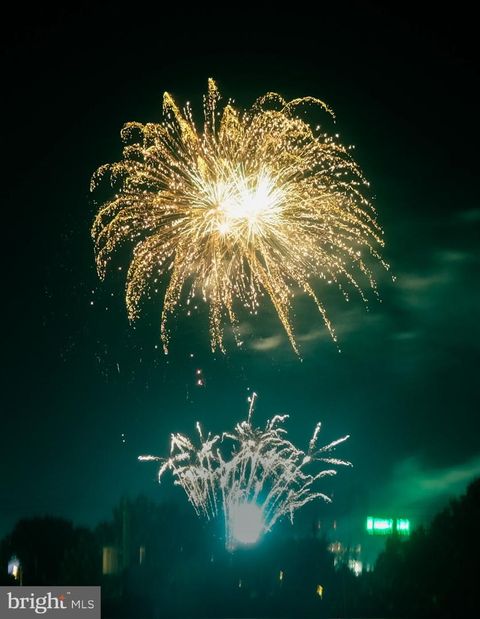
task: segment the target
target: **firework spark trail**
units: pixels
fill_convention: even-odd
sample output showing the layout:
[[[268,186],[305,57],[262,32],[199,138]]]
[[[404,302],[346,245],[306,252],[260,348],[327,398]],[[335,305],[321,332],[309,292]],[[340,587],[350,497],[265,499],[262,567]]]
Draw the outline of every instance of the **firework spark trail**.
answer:
[[[127,123],[121,133],[125,144],[122,161],[101,166],[92,178],[91,191],[106,177],[115,195],[100,205],[92,227],[98,274],[104,279],[111,256],[124,244],[134,246],[126,283],[126,303],[130,320],[138,318],[142,299],[164,279],[167,285],[164,297],[160,332],[166,353],[169,341],[168,320],[180,306],[201,297],[209,307],[211,349],[224,350],[225,324],[232,325],[237,344],[241,344],[238,326],[238,311],[257,313],[262,295],[269,296],[294,350],[298,353],[291,316],[294,297],[300,291],[312,298],[334,340],[335,332],[317,292],[319,280],[337,285],[348,301],[348,284],[354,287],[366,301],[360,282],[364,280],[376,291],[374,276],[367,264],[369,254],[389,268],[377,251],[383,245],[382,232],[367,196],[368,184],[349,150],[337,140],[299,117],[306,106],[317,106],[330,115],[331,111],[322,101],[308,96],[288,102],[276,93],[266,93],[249,110],[237,111],[230,100],[222,106],[215,81],[208,80],[208,93],[204,98],[204,123],[201,131],[197,129],[189,102],[182,111],[167,92],[164,96],[162,123]]]
[[[209,520],[221,515],[225,520],[227,546],[232,543],[232,534],[230,529],[231,515],[239,506],[255,504],[261,510],[263,531],[269,531],[281,517],[288,516],[293,522],[294,513],[306,504],[316,499],[331,500],[316,488],[317,482],[324,477],[335,475],[337,470],[330,468],[311,474],[306,472],[305,468],[319,462],[334,466],[352,465],[346,461],[330,457],[329,453],[349,437],[342,437],[321,448],[316,448],[320,425],[317,425],[306,452],[299,449],[286,438],[286,431],[282,426],[289,415],[277,415],[262,429],[252,425],[252,415],[256,394],[253,395],[247,420],[238,423],[232,432],[212,436],[209,432],[206,439],[198,423],[199,448],[195,446],[188,438],[180,434],[173,434],[171,438],[171,452],[168,458],[152,456],[140,456],[138,460],[149,461],[156,460],[160,462],[159,482],[166,471],[171,471],[175,484],[182,487],[198,515]]]

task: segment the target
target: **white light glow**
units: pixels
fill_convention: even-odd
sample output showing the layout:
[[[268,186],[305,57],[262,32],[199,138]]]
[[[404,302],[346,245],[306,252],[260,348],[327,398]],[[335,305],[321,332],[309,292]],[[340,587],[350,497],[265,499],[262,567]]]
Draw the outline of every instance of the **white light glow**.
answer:
[[[213,189],[211,200],[219,206],[213,211],[216,222],[216,226],[221,235],[227,235],[239,238],[248,238],[256,234],[261,234],[265,225],[273,225],[279,222],[283,192],[275,186],[274,182],[267,174],[261,173],[258,177],[253,179],[246,178],[239,174],[228,182],[218,183]]]
[[[14,577],[13,578],[17,580],[19,579],[21,566],[20,562],[14,554],[9,561],[8,564],[8,574],[9,574]]]
[[[233,538],[238,542],[242,544],[253,544],[258,540],[264,528],[262,513],[260,509],[257,505],[250,503],[244,503],[234,506],[230,513],[230,531]]]

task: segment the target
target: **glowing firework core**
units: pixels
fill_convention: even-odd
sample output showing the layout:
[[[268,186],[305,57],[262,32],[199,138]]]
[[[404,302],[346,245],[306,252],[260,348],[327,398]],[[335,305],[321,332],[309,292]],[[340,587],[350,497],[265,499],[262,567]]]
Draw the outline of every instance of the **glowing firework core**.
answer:
[[[241,345],[238,310],[256,314],[262,297],[270,300],[294,350],[298,352],[292,321],[293,300],[301,292],[312,298],[334,340],[335,334],[320,298],[321,282],[335,283],[347,300],[350,285],[366,300],[360,284],[364,279],[375,291],[375,281],[367,261],[369,254],[386,266],[377,250],[384,244],[374,209],[366,196],[368,184],[349,152],[336,138],[311,126],[303,113],[307,105],[332,113],[322,101],[308,96],[288,102],[273,92],[260,97],[248,111],[236,110],[230,101],[220,105],[221,96],[214,81],[210,79],[204,105],[204,127],[198,127],[189,104],[181,110],[167,92],[164,96],[164,120],[160,123],[128,123],[121,132],[125,143],[122,161],[100,167],[92,180],[92,191],[107,177],[111,198],[101,204],[92,227],[98,274],[103,278],[116,250],[128,243],[133,249],[126,281],[126,303],[130,320],[138,318],[143,297],[150,297],[159,280],[167,281],[161,319],[161,336],[166,353],[169,341],[168,319],[195,298],[203,299],[209,309],[211,348],[224,350],[225,324],[231,325],[237,344]]]
[[[257,542],[264,529],[262,514],[261,510],[254,504],[246,503],[235,506],[231,509],[229,514],[230,524],[230,529],[233,539],[242,544],[253,544]]]
[[[267,226],[280,225],[282,191],[276,188],[272,179],[266,173],[250,179],[240,175],[227,183],[219,183],[214,186],[213,190],[218,206],[215,210],[218,231],[221,236],[230,236],[233,240],[242,241],[249,241],[253,235],[261,235],[267,233]]]

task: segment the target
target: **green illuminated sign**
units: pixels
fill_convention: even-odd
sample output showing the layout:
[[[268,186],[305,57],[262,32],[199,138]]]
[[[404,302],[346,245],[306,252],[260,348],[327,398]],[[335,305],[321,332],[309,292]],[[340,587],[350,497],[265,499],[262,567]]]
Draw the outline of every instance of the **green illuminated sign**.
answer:
[[[410,533],[410,521],[407,519],[397,519],[396,522],[396,530],[398,534],[405,535],[409,535]]]
[[[401,535],[410,535],[410,520],[403,518],[391,519],[393,518],[382,518],[367,516],[366,527],[367,533],[374,535],[391,535],[394,533]]]

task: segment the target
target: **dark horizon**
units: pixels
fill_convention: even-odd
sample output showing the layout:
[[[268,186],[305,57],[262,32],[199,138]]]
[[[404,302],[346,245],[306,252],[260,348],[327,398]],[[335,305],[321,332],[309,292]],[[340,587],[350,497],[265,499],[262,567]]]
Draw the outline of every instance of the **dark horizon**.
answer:
[[[13,590],[13,596],[35,585],[58,586],[57,590],[82,585],[101,585],[101,617],[132,619],[140,617],[273,617],[442,617],[475,616],[477,592],[478,520],[480,513],[480,477],[469,485],[466,493],[436,515],[430,527],[417,529],[409,535],[399,532],[383,536],[387,542],[375,563],[358,572],[358,558],[365,559],[363,546],[340,544],[322,528],[313,528],[304,537],[292,536],[292,527],[279,526],[252,546],[239,545],[226,547],[221,524],[212,522],[208,525],[194,516],[185,503],[157,505],[148,500],[121,501],[110,520],[92,531],[76,528],[62,519],[46,518],[19,522],[9,536],[0,541],[0,564],[9,565],[9,575],[0,571],[0,583]]]

